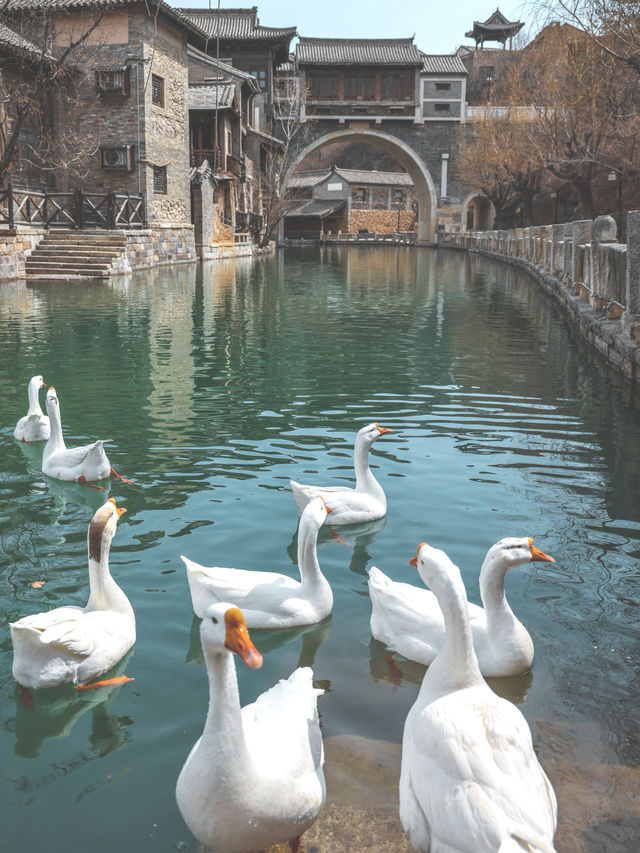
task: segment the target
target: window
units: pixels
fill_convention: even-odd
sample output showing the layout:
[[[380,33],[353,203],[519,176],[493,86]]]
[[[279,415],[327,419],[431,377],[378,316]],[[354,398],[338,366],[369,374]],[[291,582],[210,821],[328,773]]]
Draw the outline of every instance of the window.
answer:
[[[354,187],[352,190],[352,199],[353,205],[361,209],[365,208],[366,200],[366,187]]]
[[[267,87],[267,81],[266,70],[262,68],[255,69],[250,69],[249,72],[254,76],[258,83],[259,87],[261,91],[266,91]]]
[[[484,66],[479,66],[479,73],[480,79],[482,83],[487,83],[493,80],[494,74],[494,66],[488,65]]]
[[[100,94],[110,94],[129,95],[129,68],[115,68],[113,69],[104,69],[96,71],[96,75],[97,89]]]
[[[335,100],[338,96],[338,78],[337,74],[316,73],[312,72],[309,76],[309,93],[311,98],[319,100]]]
[[[445,82],[436,82],[435,87],[437,92],[438,91],[450,91],[451,87],[451,83]]]
[[[437,101],[434,105],[434,111],[438,113],[450,113],[450,103],[437,103]]]
[[[386,100],[412,100],[414,96],[414,78],[412,74],[404,73],[382,77],[382,98]]]
[[[345,74],[344,93],[345,99],[358,100],[373,100],[375,96],[375,76],[372,74]]]
[[[405,190],[401,187],[393,188],[392,195],[392,204],[394,208],[403,208],[405,204]]]
[[[153,189],[154,193],[163,194],[167,193],[167,166],[157,166],[153,165]]]
[[[152,98],[152,103],[157,106],[164,107],[164,79],[158,75],[152,74],[151,88]]]

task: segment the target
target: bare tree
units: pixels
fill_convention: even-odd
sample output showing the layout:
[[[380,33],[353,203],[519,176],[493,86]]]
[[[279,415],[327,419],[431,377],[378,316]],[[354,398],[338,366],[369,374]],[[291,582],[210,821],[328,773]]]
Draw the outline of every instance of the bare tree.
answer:
[[[95,134],[87,133],[81,122],[82,105],[78,90],[79,82],[83,75],[83,56],[88,38],[100,24],[103,14],[99,9],[88,15],[71,35],[67,44],[55,46],[56,3],[52,0],[32,11],[13,0],[5,0],[0,7],[0,52],[3,56],[0,77],[0,184],[4,184],[20,162],[23,172],[37,174],[64,169],[68,174],[81,174],[88,155],[96,152],[98,141]],[[53,116],[58,117],[64,123],[64,134],[59,133]]]
[[[313,122],[301,121],[299,86],[298,79],[294,77],[281,77],[276,83],[274,94],[273,140],[263,143],[265,154],[261,177],[261,186],[263,217],[263,230],[260,246],[267,246],[278,225],[299,202],[287,191],[286,184],[288,174],[309,136]]]
[[[533,0],[530,4],[536,11],[541,11],[550,19],[567,23],[583,32],[598,45],[599,49],[640,76],[640,9],[637,0]]]

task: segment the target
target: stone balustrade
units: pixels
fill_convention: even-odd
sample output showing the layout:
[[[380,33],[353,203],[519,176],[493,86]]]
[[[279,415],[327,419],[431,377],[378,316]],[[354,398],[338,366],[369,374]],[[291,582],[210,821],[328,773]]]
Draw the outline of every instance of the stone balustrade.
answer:
[[[554,225],[489,231],[473,231],[438,235],[438,244],[502,258],[526,269],[567,308],[590,343],[630,380],[640,383],[640,210],[627,213],[627,244],[618,243],[616,221],[609,216]]]

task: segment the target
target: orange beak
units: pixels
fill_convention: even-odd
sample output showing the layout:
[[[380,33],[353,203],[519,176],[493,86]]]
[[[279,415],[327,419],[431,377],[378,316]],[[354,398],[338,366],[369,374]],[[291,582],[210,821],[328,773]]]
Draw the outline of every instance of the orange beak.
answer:
[[[409,565],[414,566],[412,567],[417,567],[418,559],[419,552],[423,545],[425,545],[428,543],[423,542],[418,545],[416,555],[409,560]]]
[[[531,561],[538,561],[555,562],[554,558],[538,549],[533,545],[533,539],[529,536],[529,541],[531,553]]]
[[[261,667],[263,662],[263,658],[261,654],[250,639],[244,618],[240,610],[235,607],[230,607],[225,614],[225,625],[226,629],[225,646],[229,650],[238,654],[249,667],[256,669]]]
[[[127,511],[126,508],[122,507],[118,507],[114,498],[108,498],[108,501],[112,503],[116,509],[118,516],[119,517]]]
[[[317,496],[322,500],[322,501],[325,507],[327,513],[329,513],[332,511],[330,507],[326,504],[326,502],[322,496],[320,495]]]
[[[380,435],[388,434],[393,432],[391,429],[387,428],[381,427],[376,423],[375,425],[379,431]]]

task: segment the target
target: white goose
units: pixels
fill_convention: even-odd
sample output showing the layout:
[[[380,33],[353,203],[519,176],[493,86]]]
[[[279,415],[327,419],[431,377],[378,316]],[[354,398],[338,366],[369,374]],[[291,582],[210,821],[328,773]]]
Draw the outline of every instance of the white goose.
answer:
[[[263,694],[252,704],[241,709],[234,661],[231,652],[235,652],[252,668],[261,667],[262,657],[249,638],[241,610],[227,603],[216,603],[207,609],[200,630],[210,689],[209,709],[202,735],[191,751],[177,779],[176,800],[186,824],[200,842],[217,853],[246,853],[265,849],[276,842],[290,841],[292,850],[298,850],[299,836],[314,822],[325,800],[325,784],[323,772],[323,749],[316,704],[321,691],[312,687],[312,669],[301,668]]]
[[[422,543],[413,560],[436,594],[445,619],[447,640],[425,675],[418,697],[408,714],[404,728],[399,796],[401,822],[414,848],[423,853],[525,853],[552,853],[558,806],[553,789],[536,757],[528,724],[517,707],[494,693],[482,679],[472,642],[465,591],[459,571],[445,553]]]
[[[49,387],[46,397],[46,406],[51,425],[51,434],[44,449],[42,460],[42,472],[51,477],[66,481],[76,481],[83,484],[108,478],[111,474],[124,482],[132,483],[115,472],[104,450],[104,440],[98,440],[90,444],[67,449],[63,437],[59,401],[54,387]]]
[[[366,522],[383,517],[387,510],[386,497],[382,488],[373,475],[369,467],[368,456],[370,448],[375,441],[392,430],[379,426],[375,422],[360,429],[356,436],[354,448],[354,464],[356,479],[355,488],[346,488],[342,486],[318,487],[300,484],[291,479],[290,483],[299,514],[303,511],[308,502],[315,496],[320,495],[330,503],[332,510],[330,522],[332,526]]]
[[[13,663],[13,676],[21,686],[31,688],[51,687],[70,682],[84,682],[106,671],[116,664],[134,643],[136,636],[134,612],[125,594],[110,575],[108,559],[111,542],[116,530],[118,518],[126,509],[117,507],[114,499],[110,498],[94,515],[88,529],[88,556],[90,595],[86,607],[65,606],[41,613],[25,617],[10,625],[14,652]]]
[[[194,612],[201,618],[209,605],[217,601],[230,600],[242,609],[246,623],[251,628],[278,628],[302,626],[319,622],[332,611],[333,595],[330,585],[322,573],[318,562],[316,548],[318,532],[330,510],[322,497],[316,497],[307,506],[300,519],[298,534],[298,562],[301,582],[283,574],[222,567],[203,567],[183,556],[190,588]]]
[[[474,646],[481,672],[486,678],[519,675],[531,668],[535,650],[530,635],[514,614],[507,601],[504,588],[505,573],[511,568],[528,562],[541,561],[554,562],[553,558],[534,547],[532,538],[504,538],[490,548],[482,565],[479,582],[483,608],[468,602],[468,609]],[[408,659],[430,666],[445,641],[445,621],[436,596],[429,590],[404,583],[394,582],[375,566],[369,572],[369,591],[372,602],[371,631],[373,636]]]
[[[36,375],[31,378],[28,384],[28,399],[29,403],[27,414],[18,421],[14,430],[14,438],[24,442],[32,442],[47,441],[50,435],[50,419],[42,411],[39,400],[38,391],[46,385],[41,375]]]

